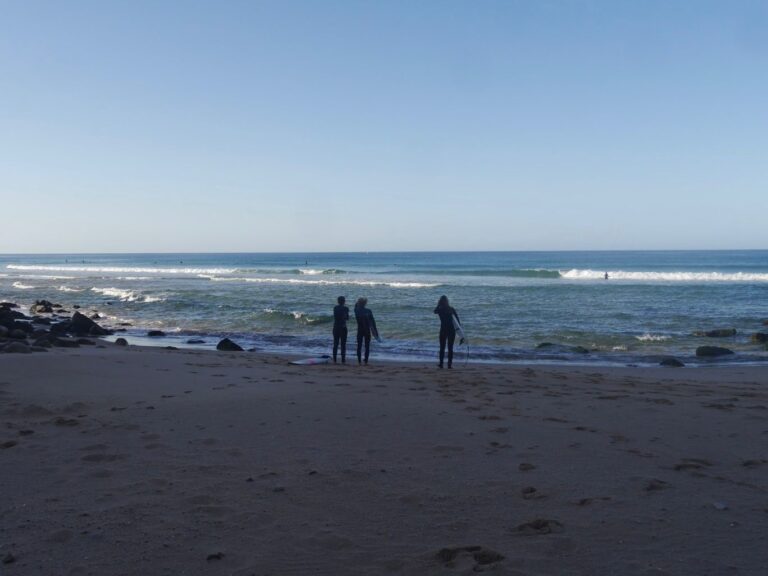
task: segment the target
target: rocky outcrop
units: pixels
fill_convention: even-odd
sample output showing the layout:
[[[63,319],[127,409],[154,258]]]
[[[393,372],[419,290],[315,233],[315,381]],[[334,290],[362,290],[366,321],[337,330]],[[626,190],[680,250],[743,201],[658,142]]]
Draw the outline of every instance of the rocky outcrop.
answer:
[[[49,314],[54,312],[54,307],[61,307],[57,306],[46,300],[36,300],[34,304],[30,308],[30,312],[33,314],[38,314],[47,313]]]
[[[224,339],[220,341],[217,345],[217,350],[224,351],[244,351],[244,349],[240,346],[228,338],[224,338]]]
[[[589,353],[589,350],[581,346],[575,346],[565,345],[548,342],[544,342],[537,345],[535,349],[541,350],[545,350],[550,351],[554,353],[572,353],[585,354]]]
[[[159,330],[151,330],[147,332],[147,336],[150,337],[165,337],[166,335],[163,331]]]
[[[83,314],[76,311],[71,318],[69,328],[65,331],[80,336],[90,335],[95,336],[109,335],[111,332],[97,324],[97,323]]]
[[[764,343],[768,342],[768,333],[758,332],[754,333],[751,337],[751,342],[756,343]]]
[[[660,361],[659,365],[666,367],[684,367],[685,365],[683,362],[673,357],[668,357],[670,358],[665,358]]]
[[[696,357],[720,357],[735,354],[731,349],[715,346],[701,346],[696,349]]]
[[[727,328],[725,329],[716,329],[707,331],[703,331],[695,332],[694,336],[715,338],[730,337],[737,335],[737,330],[733,328]]]

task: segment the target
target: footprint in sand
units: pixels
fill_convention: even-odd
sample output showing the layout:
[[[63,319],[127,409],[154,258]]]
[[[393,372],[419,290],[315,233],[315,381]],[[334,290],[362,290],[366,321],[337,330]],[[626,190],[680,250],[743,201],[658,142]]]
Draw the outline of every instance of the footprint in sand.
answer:
[[[538,518],[528,522],[521,524],[516,527],[516,531],[521,534],[527,536],[544,535],[562,532],[564,528],[563,524],[556,520]]]
[[[705,459],[693,458],[684,458],[672,468],[676,471],[696,470],[712,466],[712,463]]]
[[[478,572],[483,570],[484,567],[501,562],[505,557],[497,551],[480,546],[475,545],[473,546],[451,547],[443,548],[436,553],[435,557],[438,562],[449,568],[454,568],[458,567],[462,568],[471,569]]]

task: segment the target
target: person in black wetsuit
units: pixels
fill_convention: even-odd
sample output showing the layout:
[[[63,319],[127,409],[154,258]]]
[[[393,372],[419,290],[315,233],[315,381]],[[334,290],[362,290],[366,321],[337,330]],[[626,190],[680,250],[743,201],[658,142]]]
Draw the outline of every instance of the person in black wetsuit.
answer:
[[[340,346],[341,358],[341,362],[345,364],[347,335],[348,335],[347,322],[349,319],[349,309],[345,304],[345,297],[340,295],[337,299],[337,304],[334,308],[333,312],[334,316],[333,337],[333,362],[337,363],[337,354]]]
[[[434,314],[438,314],[441,322],[439,336],[440,349],[439,354],[439,368],[443,368],[446,345],[448,349],[448,361],[447,368],[452,369],[453,353],[453,349],[456,336],[456,330],[453,321],[454,314],[458,320],[458,315],[455,309],[450,306],[447,296],[443,295],[439,300],[437,306],[434,310]]]
[[[371,311],[366,307],[367,303],[367,299],[362,297],[357,300],[354,310],[355,317],[357,322],[357,353],[358,365],[362,362],[363,358],[362,353],[362,348],[363,342],[365,343],[364,360],[365,364],[368,364],[372,332],[377,334],[375,320]]]

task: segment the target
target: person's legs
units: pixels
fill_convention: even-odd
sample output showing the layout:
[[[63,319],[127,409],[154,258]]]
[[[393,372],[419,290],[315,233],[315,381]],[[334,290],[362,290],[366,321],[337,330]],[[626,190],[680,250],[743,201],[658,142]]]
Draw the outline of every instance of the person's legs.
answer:
[[[362,360],[361,351],[362,353],[362,343],[364,338],[364,334],[358,331],[357,336],[357,355],[358,363],[360,364]]]
[[[368,334],[366,335],[365,336],[365,353],[364,360],[366,364],[368,363],[370,350],[371,336],[372,335]]]
[[[448,368],[452,368],[453,355],[453,351],[456,335],[455,331],[448,334],[447,337],[448,343],[447,341],[448,347]]]
[[[338,348],[340,341],[340,330],[337,328],[333,328],[333,352],[332,356],[333,358],[333,362],[336,363],[337,357]],[[343,351],[342,353],[342,359],[343,357]]]
[[[348,330],[345,326],[340,332],[341,360],[342,363],[345,363],[346,353],[347,338],[348,334]],[[335,354],[334,357],[335,360]]]
[[[439,367],[443,367],[445,351],[447,338],[447,335],[441,329],[439,336],[440,349],[439,354]]]

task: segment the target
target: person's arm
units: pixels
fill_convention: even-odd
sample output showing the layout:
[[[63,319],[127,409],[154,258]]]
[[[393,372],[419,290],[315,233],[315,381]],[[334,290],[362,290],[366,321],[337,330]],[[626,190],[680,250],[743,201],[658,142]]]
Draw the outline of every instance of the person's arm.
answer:
[[[439,314],[439,310],[440,310],[439,306],[435,308],[433,312],[435,314]]]
[[[348,321],[350,320],[349,308],[347,307],[345,307],[345,313],[347,322]]]

